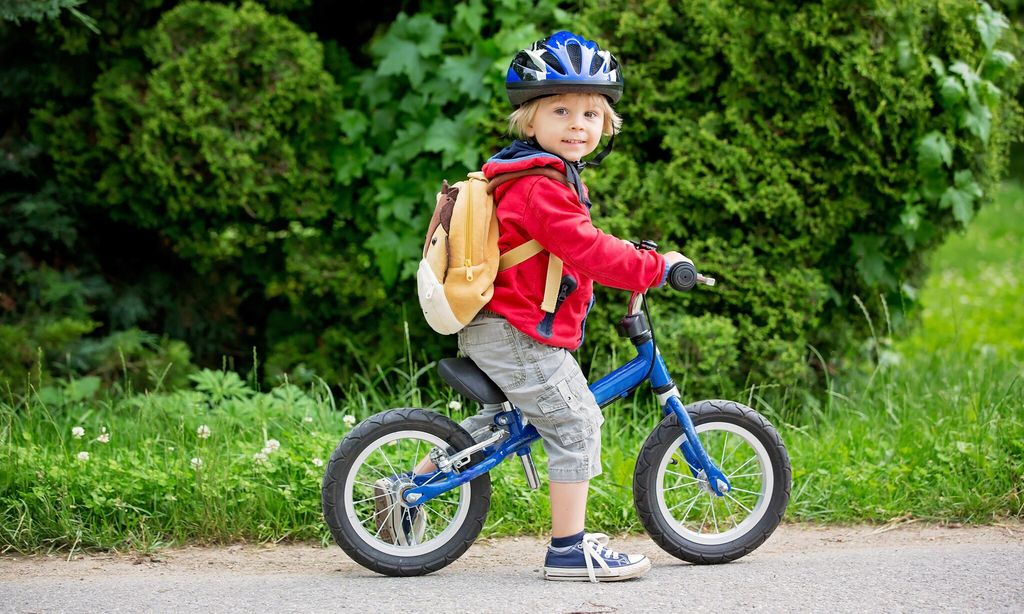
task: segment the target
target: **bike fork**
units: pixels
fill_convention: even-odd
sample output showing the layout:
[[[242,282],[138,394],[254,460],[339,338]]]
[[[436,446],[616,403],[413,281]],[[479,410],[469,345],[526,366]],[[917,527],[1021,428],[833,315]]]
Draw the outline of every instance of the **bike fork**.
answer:
[[[695,477],[701,479],[701,472],[709,487],[717,496],[723,496],[732,488],[726,476],[713,462],[707,454],[698,437],[691,418],[677,396],[671,394],[665,402],[665,410],[674,413],[685,434],[685,438],[680,448]]]

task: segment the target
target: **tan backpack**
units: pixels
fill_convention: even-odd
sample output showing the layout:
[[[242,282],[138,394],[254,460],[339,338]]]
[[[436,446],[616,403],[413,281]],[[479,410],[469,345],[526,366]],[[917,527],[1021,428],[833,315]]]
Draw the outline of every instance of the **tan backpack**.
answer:
[[[439,334],[453,334],[464,328],[492,298],[494,278],[499,273],[545,250],[536,240],[531,240],[503,254],[498,253],[498,222],[492,194],[498,185],[528,175],[544,175],[568,185],[566,177],[554,169],[541,167],[497,176],[489,182],[482,172],[471,172],[466,179],[450,186],[445,180],[436,198],[435,209],[428,228],[422,257],[417,274],[418,297],[427,323]],[[552,254],[549,259],[542,310],[548,313],[554,313],[563,262]]]

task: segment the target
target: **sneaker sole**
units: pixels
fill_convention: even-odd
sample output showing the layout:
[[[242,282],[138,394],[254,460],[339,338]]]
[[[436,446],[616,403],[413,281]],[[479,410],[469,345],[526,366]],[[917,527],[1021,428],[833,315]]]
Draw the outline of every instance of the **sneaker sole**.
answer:
[[[600,582],[622,581],[636,578],[644,574],[651,569],[651,560],[646,559],[624,568],[619,568],[606,572],[598,566],[594,568],[596,579]],[[544,579],[554,581],[591,581],[586,568],[580,569],[575,569],[551,567],[544,567]]]

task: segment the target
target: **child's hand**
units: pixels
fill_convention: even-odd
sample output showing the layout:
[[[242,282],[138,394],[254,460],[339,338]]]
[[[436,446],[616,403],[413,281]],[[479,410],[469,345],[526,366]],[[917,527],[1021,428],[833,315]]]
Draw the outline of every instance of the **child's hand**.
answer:
[[[692,260],[691,260],[682,254],[678,252],[672,251],[673,252],[668,252],[663,255],[667,264],[670,266],[680,262],[687,262],[693,264]]]

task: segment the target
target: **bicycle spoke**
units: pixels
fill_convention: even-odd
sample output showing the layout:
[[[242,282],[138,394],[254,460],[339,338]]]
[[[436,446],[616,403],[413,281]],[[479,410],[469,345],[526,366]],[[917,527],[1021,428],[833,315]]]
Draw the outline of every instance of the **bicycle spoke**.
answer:
[[[727,473],[726,477],[731,480],[733,479],[751,477],[763,476],[762,472],[759,471],[755,473],[739,474],[740,475],[728,474]]]
[[[731,487],[729,492],[741,492],[760,496],[761,493],[758,491],[753,491],[745,489],[735,487]]]
[[[728,499],[722,499],[723,504],[728,512],[728,517],[732,520],[733,528],[739,527],[736,521],[736,517],[729,503]]]
[[[393,476],[398,475],[398,473],[390,461],[386,453],[383,452],[383,448],[379,447],[377,450],[381,455],[388,466],[391,470]],[[384,477],[389,477],[388,475]],[[396,442],[399,440],[395,440]]]
[[[453,520],[447,516],[435,510],[434,509],[434,513],[435,513],[439,516],[447,521],[449,525],[453,523]]]
[[[695,495],[690,499],[677,504],[669,508],[670,512],[683,505],[689,502],[690,506],[683,515],[684,519],[688,515],[693,506],[700,497],[704,494],[702,491],[698,491],[696,495]]]
[[[713,497],[710,502],[709,508],[711,512],[713,523],[715,530],[715,534],[720,532],[718,525],[717,518],[715,511],[715,506],[716,502]]]
[[[364,482],[357,480],[353,480],[353,484],[356,484],[368,487],[369,488],[374,488],[375,485],[370,483]]]
[[[757,457],[756,456],[752,456],[737,468],[733,471],[739,471],[743,470],[746,466],[757,459]]]
[[[364,498],[359,500],[353,501],[353,504],[359,504],[381,498],[387,496],[383,494],[380,495],[376,495],[368,498]]]
[[[688,480],[692,482],[699,482],[699,480],[691,475],[675,472],[670,470],[666,470],[666,474],[672,474]],[[678,484],[678,479],[676,483]]]
[[[684,488],[689,488],[693,486],[692,482],[687,484],[682,484],[676,485],[669,487],[664,488],[663,491],[666,492],[677,489]],[[700,483],[696,480],[693,480],[693,482]]]
[[[706,522],[708,516],[711,510],[711,509],[710,505],[708,509],[705,513],[701,523],[699,527],[698,526],[697,534],[702,533],[703,528]],[[713,506],[713,501],[712,504]]]
[[[753,514],[753,511],[747,507],[741,502],[730,494],[726,492],[726,496],[742,508],[749,514]]]
[[[719,465],[719,467],[724,466],[725,460],[725,456],[729,435],[728,430],[723,438],[723,444],[721,458]]]

